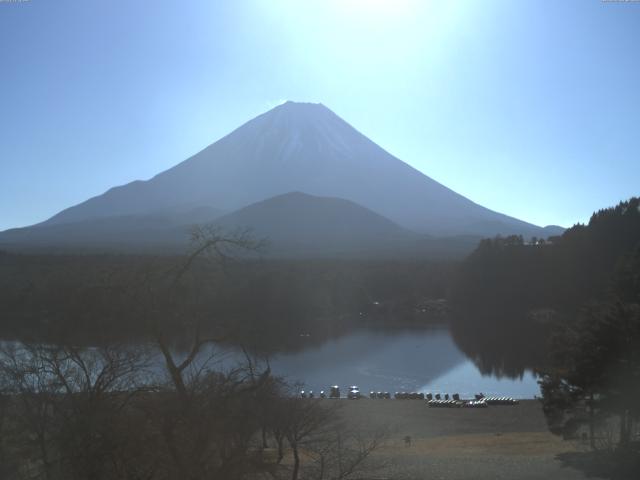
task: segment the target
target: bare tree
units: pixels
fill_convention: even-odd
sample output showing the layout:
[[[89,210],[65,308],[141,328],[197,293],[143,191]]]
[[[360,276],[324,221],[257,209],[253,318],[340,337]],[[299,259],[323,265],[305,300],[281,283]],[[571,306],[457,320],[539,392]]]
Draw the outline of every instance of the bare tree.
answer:
[[[200,304],[200,296],[205,296],[223,277],[229,263],[235,261],[237,253],[258,251],[264,243],[253,239],[246,229],[228,234],[212,227],[195,227],[192,233],[192,250],[182,261],[166,274],[168,282],[160,300],[164,314],[175,311],[174,317],[190,314],[189,318],[173,318],[174,322],[181,323],[185,332],[190,332],[191,340],[185,356],[176,353],[160,322],[155,325],[156,342],[164,360],[169,382],[162,388],[163,398],[158,420],[170,462],[169,469],[173,478],[199,479],[208,477],[235,478],[253,468],[249,453],[251,443],[260,426],[256,416],[251,414],[258,404],[257,392],[261,390],[271,376],[268,366],[258,373],[253,364],[226,372],[216,371],[211,367],[216,355],[209,346],[224,339],[223,332],[202,334],[207,313],[206,309],[184,308],[186,298],[191,306]],[[193,276],[194,269],[209,267],[209,276]]]
[[[280,396],[273,408],[270,431],[278,445],[278,459],[276,463],[281,467],[278,476],[288,471],[290,479],[295,480],[301,477],[320,480],[331,479],[344,479],[360,474],[374,465],[369,461],[372,453],[380,447],[387,436],[387,431],[365,432],[356,432],[341,418],[341,403],[317,399],[304,399],[293,396]],[[284,456],[284,438],[291,452],[292,464],[289,470],[282,461]]]
[[[335,412],[321,404],[321,400],[291,398],[285,401],[285,416],[281,420],[285,425],[284,430],[287,440],[292,450],[294,462],[291,476],[292,480],[297,480],[299,474],[301,462],[301,448],[315,439],[314,438],[323,428],[328,421],[334,416]]]
[[[12,453],[24,467],[29,463],[29,469],[36,478],[52,479],[58,456],[51,444],[54,433],[53,426],[52,408],[57,394],[57,385],[47,379],[43,359],[38,353],[37,348],[26,345],[21,346],[10,344],[2,348],[0,365],[7,392],[15,401],[12,423],[9,427],[13,446]]]
[[[388,438],[385,429],[366,434],[353,431],[342,422],[334,422],[324,430],[319,441],[311,444],[307,452],[312,461],[306,470],[305,477],[317,480],[340,480],[360,475],[363,473],[382,468],[385,464],[379,461],[372,461],[372,455],[383,443]]]
[[[110,347],[86,348],[21,344],[7,347],[3,350],[0,367],[16,401],[13,423],[15,444],[31,476],[53,479],[63,475],[67,478],[97,479],[105,477],[110,469],[114,448],[118,443],[117,420],[138,390],[137,386],[146,361],[139,348]]]

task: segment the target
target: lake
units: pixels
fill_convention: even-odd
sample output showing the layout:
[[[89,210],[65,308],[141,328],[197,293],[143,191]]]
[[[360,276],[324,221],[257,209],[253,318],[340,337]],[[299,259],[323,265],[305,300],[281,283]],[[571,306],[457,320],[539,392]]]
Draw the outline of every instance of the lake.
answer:
[[[530,371],[516,379],[482,374],[470,359],[459,350],[446,327],[435,327],[409,330],[383,329],[377,330],[358,330],[335,339],[328,340],[318,345],[312,345],[308,337],[300,336],[301,350],[295,353],[282,353],[269,358],[273,373],[283,376],[290,382],[301,382],[305,390],[312,390],[317,393],[335,384],[340,386],[344,393],[348,385],[358,385],[363,393],[371,391],[407,392],[458,393],[464,397],[470,397],[479,392],[489,395],[509,396],[521,399],[532,398],[540,392],[535,376]],[[242,358],[240,352],[228,351],[221,363],[227,367]]]
[[[526,399],[539,395],[539,389],[535,376],[530,372],[526,372],[519,378],[499,377],[482,374],[472,361],[457,347],[448,328],[441,326],[437,327],[405,329],[359,329],[335,338],[322,341],[301,334],[297,351],[292,353],[280,353],[272,355],[269,359],[273,374],[284,377],[290,384],[300,383],[300,389],[311,390],[318,393],[322,390],[328,391],[330,385],[339,385],[345,394],[349,385],[358,385],[365,395],[370,391],[442,393],[459,393],[464,399],[480,393]],[[196,362],[196,367],[215,354],[215,362],[209,365],[213,369],[230,370],[246,360],[242,351],[236,348],[211,345],[203,349]],[[164,359],[152,344],[151,373],[164,374]],[[183,352],[175,354],[177,359],[187,354]],[[16,342],[0,342],[5,347]]]

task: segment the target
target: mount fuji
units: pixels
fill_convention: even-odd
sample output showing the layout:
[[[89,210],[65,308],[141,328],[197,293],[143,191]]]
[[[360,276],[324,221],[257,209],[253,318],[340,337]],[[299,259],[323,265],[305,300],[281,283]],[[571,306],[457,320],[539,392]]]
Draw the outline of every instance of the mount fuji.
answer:
[[[121,218],[130,230],[142,225],[134,235],[140,241],[144,241],[144,227],[153,217],[153,238],[157,240],[159,230],[165,228],[175,232],[178,226],[204,220],[201,212],[211,212],[210,220],[280,195],[297,192],[312,196],[320,201],[330,198],[346,200],[389,220],[394,229],[432,236],[486,236],[514,234],[544,237],[560,233],[561,227],[540,227],[485,208],[444,186],[382,149],[322,104],[287,102],[251,120],[195,155],[146,181],[136,181],[112,188],[103,194],[66,209],[36,226],[0,232],[0,243],[56,243],[56,239],[74,240],[77,230],[107,225],[110,236],[117,240]],[[128,236],[124,234],[120,242],[126,244]],[[46,232],[58,232],[52,237]]]

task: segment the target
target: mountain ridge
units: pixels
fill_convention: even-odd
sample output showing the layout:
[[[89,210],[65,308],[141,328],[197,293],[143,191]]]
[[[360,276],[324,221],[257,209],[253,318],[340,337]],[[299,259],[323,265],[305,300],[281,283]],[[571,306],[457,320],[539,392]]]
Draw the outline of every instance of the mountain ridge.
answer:
[[[178,215],[172,219],[159,214],[114,216],[81,220],[70,223],[51,224],[10,230],[0,234],[0,247],[13,251],[109,253],[117,252],[183,254],[189,243],[191,229],[195,223],[204,224],[230,232],[249,229],[253,238],[267,240],[267,247],[256,253],[258,257],[277,258],[404,258],[415,256],[426,258],[458,258],[471,251],[480,239],[476,237],[437,239],[407,230],[384,217],[351,201],[339,198],[314,196],[299,192],[289,192],[250,205],[228,214],[215,213],[216,217],[204,222],[200,216],[204,213],[196,210],[191,217]]]

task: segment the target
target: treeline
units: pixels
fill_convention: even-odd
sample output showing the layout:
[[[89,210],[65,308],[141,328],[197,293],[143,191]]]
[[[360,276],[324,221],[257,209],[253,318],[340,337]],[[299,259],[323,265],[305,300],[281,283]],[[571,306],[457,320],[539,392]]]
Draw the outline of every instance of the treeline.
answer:
[[[540,379],[543,408],[551,431],[566,438],[581,440],[592,450],[579,455],[575,466],[597,469],[600,476],[611,478],[637,478],[640,471],[640,199],[633,198],[614,207],[596,212],[586,226],[578,225],[570,229],[562,236],[543,243],[527,242],[518,237],[485,240],[464,264],[454,290],[457,313],[454,322],[456,339],[485,369],[517,374],[519,369],[534,367]]]
[[[640,245],[620,260],[606,297],[585,304],[576,315],[564,317],[554,324],[549,344],[549,357],[546,366],[539,370],[543,408],[551,431],[568,439],[581,439],[591,450],[579,456],[582,463],[597,467],[601,476],[612,478],[638,478],[640,474]]]
[[[399,324],[428,322],[434,319],[418,307],[426,300],[446,297],[456,264],[448,262],[376,260],[234,260],[233,255],[227,255],[224,262],[209,262],[199,256],[181,280],[181,288],[172,290],[170,306],[161,306],[169,301],[159,293],[168,290],[170,279],[188,257],[188,252],[182,256],[102,255],[23,255],[0,253],[0,334],[3,338],[86,343],[143,339],[153,335],[156,324],[161,321],[164,329],[178,337],[186,320],[197,321],[204,329],[225,330],[227,339],[266,350],[296,348],[300,333],[312,333],[312,339],[320,341],[359,325],[371,323]]]
[[[569,229],[561,237],[552,237],[546,240],[526,239],[516,236],[483,240],[478,247],[462,264],[452,291],[452,299],[456,312],[453,322],[455,338],[464,351],[474,358],[485,371],[517,375],[525,369],[544,365],[547,358],[547,342],[555,323],[575,316],[586,303],[604,299],[611,291],[613,279],[627,257],[640,243],[640,199],[633,198],[614,207],[601,210],[593,214],[587,225],[577,225]]]

